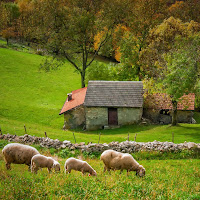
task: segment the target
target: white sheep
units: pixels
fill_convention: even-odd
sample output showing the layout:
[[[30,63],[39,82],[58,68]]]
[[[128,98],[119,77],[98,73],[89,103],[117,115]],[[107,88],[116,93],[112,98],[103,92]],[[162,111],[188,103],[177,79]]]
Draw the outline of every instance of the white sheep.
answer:
[[[55,160],[53,158],[44,156],[44,155],[39,154],[34,156],[33,156],[31,160],[31,172],[33,172],[37,173],[38,169],[41,168],[47,168],[50,174],[52,168],[54,168],[56,172],[59,171],[60,171],[60,164]]]
[[[67,159],[64,166],[65,170],[65,174],[66,172],[71,173],[71,170],[81,171],[83,175],[84,174],[87,172],[91,175],[96,176],[97,176],[97,174],[95,170],[85,161],[83,161],[72,157],[68,159]]]
[[[30,146],[17,143],[10,143],[12,144],[8,144],[3,148],[2,153],[3,153],[6,164],[6,167],[7,169],[11,169],[11,163],[18,164],[25,164],[29,166],[29,170],[30,169],[31,161],[32,157],[37,154],[39,154],[39,152],[35,148]]]
[[[112,150],[107,150],[102,153],[100,158],[104,163],[104,173],[107,169],[107,171],[114,170],[120,170],[120,174],[124,169],[127,170],[127,174],[128,176],[128,172],[132,171],[136,171],[136,175],[138,175],[141,177],[145,175],[145,168],[136,161],[131,155],[127,153],[123,153]]]

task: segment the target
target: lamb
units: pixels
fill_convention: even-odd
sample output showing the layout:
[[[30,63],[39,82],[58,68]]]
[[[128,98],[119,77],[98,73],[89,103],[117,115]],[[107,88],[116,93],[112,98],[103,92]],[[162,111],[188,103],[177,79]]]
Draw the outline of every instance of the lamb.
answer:
[[[138,175],[141,177],[145,175],[145,168],[136,161],[131,155],[127,153],[123,153],[112,150],[107,150],[102,153],[100,158],[104,163],[104,173],[107,169],[107,171],[114,170],[120,170],[120,174],[124,169],[127,170],[127,175],[128,177],[128,172],[132,171],[136,171],[136,175]]]
[[[60,171],[60,164],[55,160],[53,158],[44,156],[44,155],[39,154],[34,156],[33,156],[31,160],[31,172],[33,172],[37,173],[38,169],[41,168],[47,168],[49,173],[50,173],[52,168],[54,168],[56,172],[59,171]]]
[[[31,160],[33,156],[39,154],[39,152],[35,148],[30,146],[17,143],[10,143],[12,144],[8,144],[3,148],[2,153],[3,153],[6,164],[7,171],[9,169],[11,169],[11,163],[18,164],[25,164],[29,166],[29,170],[30,170]]]
[[[72,169],[77,171],[81,171],[83,175],[84,174],[87,172],[91,175],[93,176],[97,176],[97,174],[95,170],[85,161],[83,161],[72,157],[68,159],[67,159],[64,166],[65,170],[65,174],[66,172],[71,173],[71,171]]]

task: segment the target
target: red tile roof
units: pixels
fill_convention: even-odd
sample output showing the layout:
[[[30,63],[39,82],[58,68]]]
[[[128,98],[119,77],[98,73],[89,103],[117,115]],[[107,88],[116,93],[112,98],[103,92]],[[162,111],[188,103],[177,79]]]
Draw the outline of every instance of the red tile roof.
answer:
[[[161,109],[167,109],[171,110],[172,108],[171,98],[167,94],[163,93],[158,93],[154,94],[149,94],[145,97],[144,104],[144,108]],[[191,93],[187,95],[183,95],[180,99],[179,103],[178,104],[178,110],[194,110],[195,98],[195,94]]]
[[[87,87],[84,88],[83,88],[76,90],[72,91],[72,100],[68,101],[68,97],[66,100],[59,114],[61,115],[62,114],[65,112],[77,107],[78,106],[82,105],[84,102],[87,89]]]

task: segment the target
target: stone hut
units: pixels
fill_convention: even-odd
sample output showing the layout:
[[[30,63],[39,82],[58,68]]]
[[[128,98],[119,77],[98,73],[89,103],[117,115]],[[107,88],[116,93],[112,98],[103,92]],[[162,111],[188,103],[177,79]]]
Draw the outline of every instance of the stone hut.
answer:
[[[69,94],[67,99],[62,109],[61,110],[60,114],[64,114],[64,129],[83,127],[89,130],[93,130],[111,128],[115,128],[124,125],[133,124],[139,122],[141,119],[143,111],[143,85],[141,81],[89,81],[88,87],[73,91]]]
[[[144,104],[143,117],[151,120],[152,122],[162,124],[170,124],[172,121],[172,106],[171,99],[168,94],[162,93],[157,93],[153,94],[148,94],[144,99]],[[193,115],[195,100],[195,94],[191,93],[192,94],[184,95],[181,97],[177,107],[178,112],[177,113],[177,117],[178,123],[193,123]]]

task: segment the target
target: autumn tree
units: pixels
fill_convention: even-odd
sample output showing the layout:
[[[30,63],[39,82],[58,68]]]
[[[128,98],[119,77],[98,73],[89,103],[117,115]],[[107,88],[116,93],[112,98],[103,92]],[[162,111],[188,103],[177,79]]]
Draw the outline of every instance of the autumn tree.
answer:
[[[162,77],[164,71],[166,67],[166,62],[163,55],[167,53],[171,50],[174,45],[176,36],[177,37],[183,38],[187,38],[194,35],[200,31],[200,24],[196,22],[192,21],[189,23],[183,23],[181,20],[171,17],[166,20],[165,20],[159,25],[150,30],[150,32],[148,38],[148,45],[142,51],[140,56],[140,60],[143,66],[145,67],[148,77],[152,77],[157,78]]]
[[[198,23],[193,21],[189,23],[184,23],[180,20],[171,17],[165,21],[151,30],[148,39],[148,45],[142,52],[141,59],[146,69],[148,69],[148,78],[153,78],[155,84],[159,84],[162,91],[170,95],[172,100],[173,110],[172,124],[175,125],[177,124],[176,116],[177,110],[177,104],[180,97],[184,94],[192,91],[195,85],[197,78],[198,73],[199,51],[199,33],[200,27]]]
[[[17,30],[16,28],[17,24],[17,20],[20,14],[19,12],[19,8],[18,8],[17,4],[13,3],[7,3],[1,2],[0,5],[0,11],[1,9],[0,16],[0,32],[2,36],[2,37],[6,39],[8,45],[8,43],[10,38],[14,38],[17,34]]]
[[[199,23],[200,23],[200,4],[198,0],[183,0],[181,1],[176,1],[171,5],[169,6],[168,11],[168,16],[172,16],[176,18],[178,18],[185,22],[191,22],[189,21],[193,20]]]
[[[132,80],[142,80],[145,75],[146,71],[143,65],[140,61],[140,55],[142,51],[146,46],[147,42],[147,38],[149,34],[150,29],[162,22],[165,16],[166,12],[166,0],[136,0],[133,7],[132,11],[132,15],[127,22],[128,30],[122,38],[119,44],[120,48],[121,57],[120,62],[124,63],[125,70],[129,71],[131,77],[132,75]]]
[[[98,0],[57,0],[36,0],[30,2],[32,8],[28,11],[33,15],[29,15],[28,22],[24,17],[25,23],[30,24],[29,29],[34,37],[35,42],[43,46],[43,48],[47,49],[49,53],[56,56],[60,56],[68,60],[81,76],[81,83],[82,87],[85,87],[85,78],[86,70],[91,64],[100,50],[106,43],[112,34],[114,27],[122,21],[126,13],[124,2],[129,2],[130,0],[119,1],[121,0],[114,1],[106,0],[102,1]],[[95,50],[94,49],[94,39],[96,34],[102,32],[102,36],[99,41]],[[119,12],[115,12],[117,8]]]

